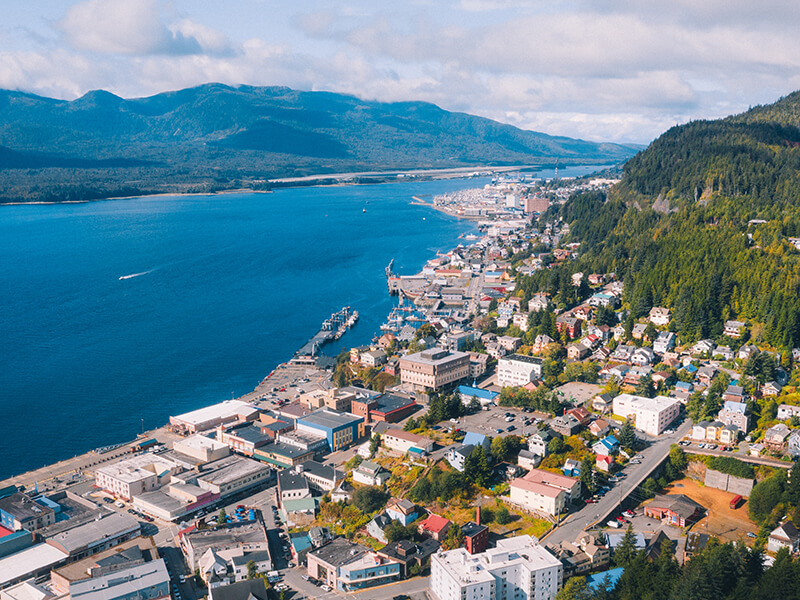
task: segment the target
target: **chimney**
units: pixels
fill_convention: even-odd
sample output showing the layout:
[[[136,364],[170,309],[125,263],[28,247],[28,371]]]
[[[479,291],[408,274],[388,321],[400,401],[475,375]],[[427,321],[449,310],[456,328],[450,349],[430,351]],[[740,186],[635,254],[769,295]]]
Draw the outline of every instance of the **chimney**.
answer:
[[[476,523],[477,525],[481,525],[480,516],[480,506],[477,506],[476,509]]]

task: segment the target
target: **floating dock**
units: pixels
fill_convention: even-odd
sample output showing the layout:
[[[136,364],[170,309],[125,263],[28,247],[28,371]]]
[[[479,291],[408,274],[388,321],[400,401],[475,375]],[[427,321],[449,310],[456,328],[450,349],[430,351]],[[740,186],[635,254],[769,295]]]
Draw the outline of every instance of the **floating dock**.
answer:
[[[347,306],[332,315],[322,323],[321,329],[307,342],[297,351],[296,356],[317,356],[322,346],[326,343],[331,341],[340,339],[348,329],[355,325],[359,317],[359,313]]]

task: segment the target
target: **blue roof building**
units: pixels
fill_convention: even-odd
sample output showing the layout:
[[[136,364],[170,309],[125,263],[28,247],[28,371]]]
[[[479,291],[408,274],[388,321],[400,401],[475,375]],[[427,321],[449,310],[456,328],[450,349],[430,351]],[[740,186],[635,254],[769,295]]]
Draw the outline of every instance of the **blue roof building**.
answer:
[[[463,441],[461,442],[465,445],[482,446],[485,452],[488,453],[490,452],[491,442],[489,438],[485,435],[479,433],[471,432],[467,432]]]
[[[299,430],[311,433],[322,434],[326,437],[330,450],[334,451],[345,449],[364,435],[364,418],[348,413],[340,412],[326,408],[321,408],[297,419],[295,427]]]
[[[607,586],[606,590],[613,590],[616,586],[624,571],[623,567],[616,568],[586,576],[587,588],[593,591],[596,590],[602,586]]]
[[[474,397],[480,401],[482,405],[486,405],[494,401],[499,394],[498,393],[476,387],[464,385],[458,386],[458,390],[461,399],[464,404],[468,404],[472,399]]]

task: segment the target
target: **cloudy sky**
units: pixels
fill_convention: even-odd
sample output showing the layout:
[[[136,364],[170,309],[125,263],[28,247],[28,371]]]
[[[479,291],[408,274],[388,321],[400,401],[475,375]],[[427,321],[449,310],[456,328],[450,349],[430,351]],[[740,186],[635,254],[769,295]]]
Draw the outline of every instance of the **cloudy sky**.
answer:
[[[125,97],[138,97],[213,81],[231,84],[280,85],[306,90],[330,90],[382,101],[425,100],[447,109],[481,115],[524,128],[587,139],[647,143],[670,126],[693,119],[718,117],[768,103],[800,87],[800,10],[788,0],[424,0],[362,1],[298,0],[33,0],[5,2],[0,27],[0,87],[73,100],[89,90],[102,88]]]

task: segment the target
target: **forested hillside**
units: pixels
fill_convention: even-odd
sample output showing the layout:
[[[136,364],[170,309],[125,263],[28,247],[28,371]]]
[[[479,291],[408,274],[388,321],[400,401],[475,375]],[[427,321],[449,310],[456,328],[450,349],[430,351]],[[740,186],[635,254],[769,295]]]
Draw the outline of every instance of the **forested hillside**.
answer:
[[[625,281],[625,297],[635,317],[645,316],[653,305],[673,308],[672,326],[684,342],[721,335],[724,320],[736,318],[752,321],[752,335],[781,350],[800,346],[800,253],[788,239],[800,235],[800,92],[774,103],[724,120],[694,122],[671,129],[625,164],[623,180],[606,196],[598,194],[582,194],[571,199],[553,215],[571,223],[571,240],[582,242],[580,259],[568,268],[574,272],[614,272]],[[544,287],[548,282],[543,280],[533,287]]]
[[[299,91],[277,87],[233,87],[215,83],[139,99],[124,99],[104,91],[94,91],[71,102],[0,89],[0,201],[50,201],[87,199],[134,193],[208,191],[241,187],[265,189],[267,179],[332,173],[464,167],[483,165],[576,163],[616,164],[630,157],[636,149],[623,145],[595,143],[527,131],[476,116],[451,112],[423,102],[381,103],[333,93]]]

